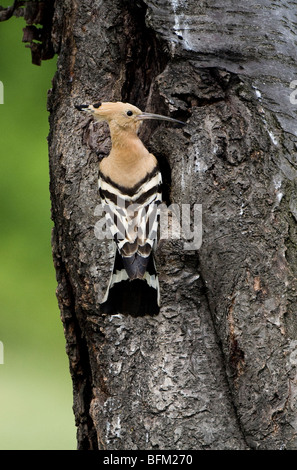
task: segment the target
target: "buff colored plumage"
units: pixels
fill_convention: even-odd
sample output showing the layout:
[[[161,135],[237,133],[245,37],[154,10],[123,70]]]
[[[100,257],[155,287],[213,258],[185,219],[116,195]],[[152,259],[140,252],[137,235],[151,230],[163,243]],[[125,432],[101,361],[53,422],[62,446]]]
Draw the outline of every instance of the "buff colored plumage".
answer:
[[[182,123],[169,117],[147,113],[142,113],[140,109],[128,103],[114,102],[107,102],[76,106],[81,111],[91,113],[95,120],[108,122],[111,136],[112,147],[109,155],[100,162],[99,169],[99,189],[108,224],[116,244],[114,267],[106,294],[101,305],[101,312],[108,314],[153,315],[159,312],[160,301],[159,286],[153,255],[153,251],[157,242],[157,234],[159,215],[159,205],[162,200],[161,190],[162,179],[157,160],[144,146],[137,134],[142,121],[146,119],[156,119]]]

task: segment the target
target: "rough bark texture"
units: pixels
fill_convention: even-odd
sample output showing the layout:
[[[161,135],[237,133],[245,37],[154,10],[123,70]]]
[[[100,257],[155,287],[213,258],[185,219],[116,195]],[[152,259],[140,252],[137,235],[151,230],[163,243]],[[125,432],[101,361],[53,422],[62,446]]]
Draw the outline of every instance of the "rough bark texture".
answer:
[[[74,410],[78,432],[78,449],[297,449],[297,401],[296,352],[297,338],[296,303],[297,243],[296,220],[296,106],[290,104],[290,81],[296,78],[296,2],[286,1],[152,0],[131,1],[117,0],[62,0],[55,3],[52,40],[59,57],[58,68],[49,97],[50,125],[49,143],[53,229],[53,252],[58,282],[57,294],[64,326],[74,391]],[[101,316],[99,303],[109,278],[112,258],[110,241],[95,238],[94,227],[98,219],[96,208],[100,201],[97,191],[98,159],[108,153],[110,144],[107,127],[82,118],[73,105],[98,101],[128,101],[147,111],[168,114],[187,121],[185,129],[176,129],[164,124],[144,125],[141,136],[146,145],[159,158],[167,186],[166,197],[168,202],[199,204],[203,206],[203,241],[199,252],[183,250],[183,240],[162,242],[157,252],[163,307],[158,317]]]

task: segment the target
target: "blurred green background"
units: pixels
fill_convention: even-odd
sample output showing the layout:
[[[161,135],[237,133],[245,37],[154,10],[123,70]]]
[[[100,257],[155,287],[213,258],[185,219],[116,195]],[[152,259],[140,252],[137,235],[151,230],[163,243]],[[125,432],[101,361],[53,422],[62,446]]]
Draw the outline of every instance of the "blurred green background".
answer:
[[[8,21],[0,23],[0,78],[4,86],[4,104],[0,104],[0,147],[1,151],[0,166],[0,197],[1,219],[0,242],[0,338],[4,345],[4,364],[0,364],[0,450],[34,449],[76,449],[76,431],[72,409],[72,388],[65,348],[65,342],[55,294],[56,282],[52,259],[50,242],[51,232],[48,157],[47,149],[48,115],[46,109],[47,91],[51,86],[51,80],[55,72],[56,60],[44,61],[40,67],[31,64],[31,52],[21,41],[25,22],[21,19],[12,18]],[[4,7],[11,2],[0,2]]]

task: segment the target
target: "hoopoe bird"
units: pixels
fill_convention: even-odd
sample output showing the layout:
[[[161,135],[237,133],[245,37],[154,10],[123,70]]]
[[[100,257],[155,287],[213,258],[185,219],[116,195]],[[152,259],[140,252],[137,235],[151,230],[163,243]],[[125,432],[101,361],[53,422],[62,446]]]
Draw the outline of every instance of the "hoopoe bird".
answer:
[[[159,285],[153,253],[156,247],[157,241],[159,214],[159,206],[162,201],[162,179],[157,160],[154,155],[149,152],[137,135],[140,126],[143,120],[152,119],[165,120],[181,124],[185,124],[175,119],[157,114],[145,113],[131,104],[119,102],[104,102],[91,105],[80,105],[75,107],[79,110],[89,113],[98,121],[105,121],[109,124],[112,146],[109,155],[101,160],[99,167],[99,179],[98,184],[107,224],[110,229],[116,245],[113,270],[106,293],[101,304],[101,312],[107,314],[129,314],[134,316],[158,314],[160,306],[160,298]]]

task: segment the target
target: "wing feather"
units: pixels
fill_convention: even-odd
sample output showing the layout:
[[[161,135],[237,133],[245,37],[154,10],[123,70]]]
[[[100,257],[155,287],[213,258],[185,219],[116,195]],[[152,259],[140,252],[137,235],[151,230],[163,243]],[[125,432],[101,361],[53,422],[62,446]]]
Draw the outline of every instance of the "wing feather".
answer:
[[[162,188],[162,178],[160,172],[157,167],[154,171],[147,175],[132,194],[131,188],[120,187],[112,182],[109,178],[105,178],[102,174],[99,174],[99,189],[108,224],[117,246],[117,248],[123,259],[124,266],[130,279],[142,278],[145,274],[151,253],[157,241],[157,237],[159,218],[159,205],[162,201],[161,186]]]

